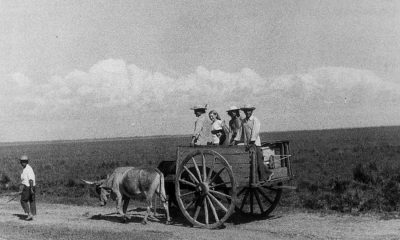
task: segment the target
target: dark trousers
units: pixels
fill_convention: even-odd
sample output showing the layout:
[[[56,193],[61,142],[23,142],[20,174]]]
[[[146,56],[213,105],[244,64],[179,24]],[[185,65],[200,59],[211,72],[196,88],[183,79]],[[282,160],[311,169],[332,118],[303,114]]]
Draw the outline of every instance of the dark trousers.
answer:
[[[36,211],[35,192],[35,187],[33,187],[33,189],[34,193],[32,194],[30,190],[30,187],[28,187],[24,185],[21,195],[21,205],[25,213],[28,214],[36,215]]]
[[[260,181],[267,180],[268,180],[272,172],[264,163],[263,155],[261,147],[257,146],[256,147],[256,156],[258,173],[259,179]]]

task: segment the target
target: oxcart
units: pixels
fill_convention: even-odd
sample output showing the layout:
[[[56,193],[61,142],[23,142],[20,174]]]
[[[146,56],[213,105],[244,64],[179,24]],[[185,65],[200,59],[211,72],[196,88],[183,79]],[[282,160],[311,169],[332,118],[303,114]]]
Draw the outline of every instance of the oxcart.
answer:
[[[271,181],[265,182],[258,181],[257,163],[255,154],[250,154],[245,146],[209,146],[195,147],[181,146],[177,148],[177,161],[164,161],[159,164],[159,169],[164,173],[167,194],[172,202],[176,204],[187,220],[195,226],[210,228],[217,228],[227,220],[235,210],[242,214],[257,217],[265,217],[275,209],[281,197],[282,189],[286,187],[284,183],[292,179],[290,156],[289,141],[278,141],[271,143],[262,143],[264,162],[274,173]]]

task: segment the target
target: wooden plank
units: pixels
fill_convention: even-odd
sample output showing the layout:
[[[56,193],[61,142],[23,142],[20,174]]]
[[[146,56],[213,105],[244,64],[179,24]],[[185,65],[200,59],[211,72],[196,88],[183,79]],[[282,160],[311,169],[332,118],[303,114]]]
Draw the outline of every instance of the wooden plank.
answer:
[[[186,156],[195,151],[202,150],[210,150],[214,151],[224,157],[232,168],[233,173],[237,184],[238,185],[248,184],[250,175],[251,165],[251,161],[248,152],[246,152],[244,146],[233,146],[229,147],[213,146],[196,147],[194,148],[186,146],[178,147],[177,152],[177,168],[182,160],[186,158]],[[278,143],[277,148],[273,148],[277,156],[272,156],[275,164],[275,169],[271,169],[274,173],[273,179],[280,179],[287,180],[289,176],[288,172],[288,168],[282,167],[282,158],[279,154],[288,151],[282,148]],[[215,164],[215,168],[214,171],[218,171],[221,167],[221,164]],[[224,173],[221,177],[223,178],[223,181],[229,181],[228,177]],[[189,167],[194,167],[190,160],[188,166]],[[210,165],[208,159],[206,165]]]
[[[248,155],[248,154],[243,146],[233,146],[229,147],[217,146],[202,146],[200,147],[178,147],[178,149],[177,156],[178,154],[181,159],[183,159],[190,153],[199,150],[211,150],[216,152],[225,158],[230,158],[231,156],[235,156]]]
[[[247,179],[251,176],[250,175],[251,166],[249,163],[245,165],[238,165],[232,166],[232,170],[234,175],[237,182],[248,181]]]
[[[282,186],[278,186],[274,187],[277,188],[289,190],[295,190],[298,188],[296,186],[284,185],[280,185]]]
[[[277,178],[288,177],[288,169],[287,167],[284,167],[280,168],[271,169],[274,173],[274,174],[272,179]]]

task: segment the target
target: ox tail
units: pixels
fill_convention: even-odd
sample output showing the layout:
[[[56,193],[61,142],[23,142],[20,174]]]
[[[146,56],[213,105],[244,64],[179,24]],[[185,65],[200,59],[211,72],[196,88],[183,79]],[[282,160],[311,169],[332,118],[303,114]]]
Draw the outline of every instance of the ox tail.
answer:
[[[166,223],[169,224],[171,221],[171,217],[169,214],[169,205],[168,201],[167,194],[165,191],[165,186],[164,175],[161,171],[156,168],[156,170],[160,176],[160,184],[159,188],[160,192],[159,197],[160,195],[161,200],[163,203],[165,212],[167,215],[167,219]]]
[[[158,195],[160,196],[161,200],[165,202],[166,201],[168,200],[166,196],[165,187],[165,182],[164,175],[159,169],[155,168],[155,171],[159,174],[160,178],[160,181],[158,189]]]
[[[160,177],[159,191],[159,195],[163,203],[165,211],[166,211],[166,216],[167,218],[166,223],[169,224],[171,220],[169,210],[169,205],[168,200],[165,189],[165,182],[164,175],[160,170],[156,168],[156,173],[157,171]]]

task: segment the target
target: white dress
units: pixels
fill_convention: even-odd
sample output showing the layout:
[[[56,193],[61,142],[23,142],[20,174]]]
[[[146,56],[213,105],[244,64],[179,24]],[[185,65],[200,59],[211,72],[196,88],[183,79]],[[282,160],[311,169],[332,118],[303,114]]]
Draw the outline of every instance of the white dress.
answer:
[[[215,131],[222,130],[222,120],[215,120],[212,124],[212,129],[210,130]],[[220,141],[219,136],[218,138],[217,134],[212,133],[212,142],[213,144],[217,144],[218,145]]]

